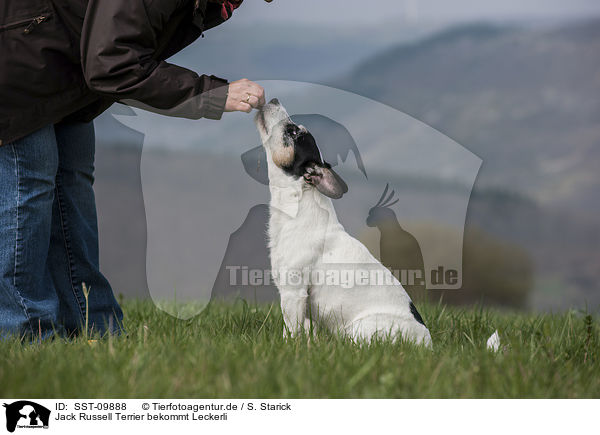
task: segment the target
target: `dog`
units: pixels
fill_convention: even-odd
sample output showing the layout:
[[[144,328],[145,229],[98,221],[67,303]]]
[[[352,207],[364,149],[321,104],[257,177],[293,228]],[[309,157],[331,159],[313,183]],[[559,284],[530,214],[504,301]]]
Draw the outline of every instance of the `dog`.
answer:
[[[356,341],[369,341],[376,337],[390,337],[395,340],[399,338],[431,347],[431,335],[415,306],[399,281],[368,250],[364,245],[347,233],[339,222],[331,199],[339,199],[348,191],[347,185],[323,158],[314,138],[306,128],[293,122],[285,109],[276,98],[257,111],[255,120],[266,154],[271,199],[268,227],[268,245],[273,279],[279,290],[286,333],[295,336],[303,330],[308,330],[315,321],[334,332],[340,332]],[[345,285],[340,277],[349,272],[360,272],[361,280],[351,280],[353,285]],[[378,283],[372,283],[371,276],[378,278]]]

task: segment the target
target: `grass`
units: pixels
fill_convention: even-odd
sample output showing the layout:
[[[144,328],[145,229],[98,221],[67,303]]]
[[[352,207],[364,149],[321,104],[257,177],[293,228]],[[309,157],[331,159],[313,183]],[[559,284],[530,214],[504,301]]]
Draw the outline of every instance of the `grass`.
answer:
[[[90,344],[85,337],[28,344],[11,341],[0,342],[0,396],[17,398],[137,398],[141,397],[164,398],[281,398],[600,398],[599,328],[596,317],[572,312],[559,315],[538,315],[496,312],[485,309],[460,309],[437,305],[418,306],[433,336],[434,351],[403,343],[375,342],[367,346],[358,346],[345,339],[320,331],[311,338],[282,339],[282,315],[276,306],[252,306],[239,302],[232,306],[212,306],[194,319],[182,321],[164,314],[147,301],[127,301],[124,305],[128,337],[106,339]],[[499,329],[502,345],[498,354],[487,351],[484,344],[495,329]]]

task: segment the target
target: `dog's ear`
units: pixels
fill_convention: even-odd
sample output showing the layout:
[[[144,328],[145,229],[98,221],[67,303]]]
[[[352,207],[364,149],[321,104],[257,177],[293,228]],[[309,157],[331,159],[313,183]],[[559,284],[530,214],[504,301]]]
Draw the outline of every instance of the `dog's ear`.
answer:
[[[322,165],[322,164],[313,163],[306,166],[304,178],[307,183],[316,187],[318,191],[327,196],[334,199],[340,199],[348,190],[348,186],[336,172],[327,164]]]

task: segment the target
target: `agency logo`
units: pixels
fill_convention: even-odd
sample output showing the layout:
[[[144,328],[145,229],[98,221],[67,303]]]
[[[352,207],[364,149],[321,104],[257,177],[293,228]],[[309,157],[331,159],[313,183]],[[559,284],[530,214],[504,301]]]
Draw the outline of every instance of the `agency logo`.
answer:
[[[23,429],[40,429],[42,428],[47,429],[49,425],[49,419],[51,411],[43,406],[31,401],[24,401],[17,401],[10,404],[2,404],[6,409],[6,427],[9,432],[14,432],[16,428]]]
[[[266,236],[270,210],[270,192],[266,152],[252,117],[239,113],[226,114],[219,122],[194,118],[193,106],[186,105],[169,111],[158,111],[134,101],[126,101],[129,107],[114,115],[118,122],[138,133],[143,143],[140,160],[141,183],[147,228],[146,251],[146,275],[149,292],[158,307],[178,318],[187,319],[199,314],[211,299],[245,299],[250,301],[271,302],[278,299],[278,291],[268,276],[272,273]],[[360,241],[402,283],[413,298],[432,290],[457,290],[461,288],[464,229],[471,194],[482,160],[457,142],[417,119],[382,103],[340,89],[311,83],[273,80],[260,82],[271,97],[278,97],[295,123],[303,125],[314,137],[323,158],[348,185],[348,193],[333,202],[337,217],[349,234]],[[292,218],[297,211],[293,203],[288,210],[280,210]],[[355,264],[354,269],[365,269],[369,265]]]

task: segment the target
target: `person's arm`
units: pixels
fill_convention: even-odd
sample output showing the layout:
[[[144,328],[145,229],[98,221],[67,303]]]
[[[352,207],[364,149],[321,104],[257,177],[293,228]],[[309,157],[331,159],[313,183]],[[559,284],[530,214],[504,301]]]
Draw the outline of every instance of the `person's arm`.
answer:
[[[155,60],[153,56],[158,46],[158,39],[175,11],[184,5],[185,0],[90,0],[83,27],[81,41],[82,68],[88,87],[95,92],[121,100],[135,100],[147,106],[164,111],[176,110],[172,115],[196,119],[203,117],[213,119],[220,119],[225,108],[228,94],[227,81],[213,76],[199,75],[192,71],[163,61]]]

